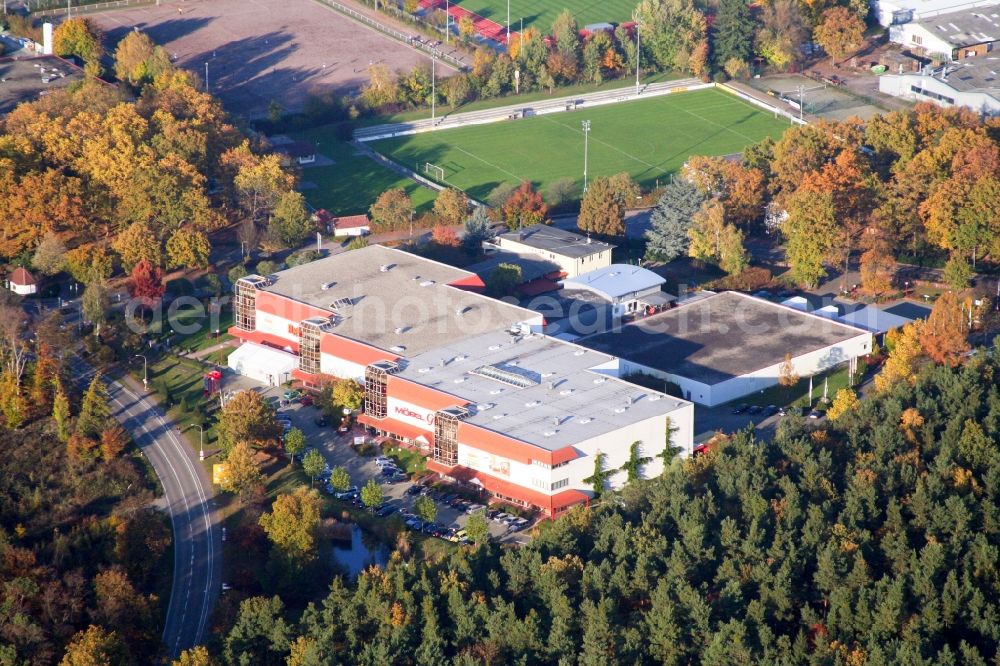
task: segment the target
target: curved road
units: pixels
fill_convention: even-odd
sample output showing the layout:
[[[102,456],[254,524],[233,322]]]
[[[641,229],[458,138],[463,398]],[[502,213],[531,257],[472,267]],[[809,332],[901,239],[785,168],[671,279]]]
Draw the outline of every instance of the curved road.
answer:
[[[131,435],[151,463],[164,490],[166,508],[172,523],[174,539],[174,567],[172,587],[162,638],[169,654],[175,657],[180,651],[202,643],[209,617],[221,587],[221,561],[222,543],[211,499],[213,492],[210,482],[190,446],[180,440],[174,426],[157,405],[121,383],[106,380],[113,415]],[[79,381],[89,383],[94,370],[77,357],[71,357],[70,366]]]

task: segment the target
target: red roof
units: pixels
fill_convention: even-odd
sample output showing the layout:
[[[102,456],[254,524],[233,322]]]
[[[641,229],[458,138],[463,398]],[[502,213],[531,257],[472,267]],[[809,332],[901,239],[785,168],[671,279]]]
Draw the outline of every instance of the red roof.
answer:
[[[34,285],[37,284],[35,279],[27,270],[22,267],[19,267],[14,270],[10,277],[10,282],[17,285],[22,286]]]
[[[361,215],[357,215],[338,217],[334,219],[334,224],[335,228],[340,229],[367,227],[369,226],[368,215],[362,214]]]
[[[360,414],[357,419],[359,423],[380,429],[410,440],[415,440],[422,437],[428,442],[433,442],[434,437],[432,432],[426,431],[418,427],[389,417],[381,419],[377,419],[367,414]]]

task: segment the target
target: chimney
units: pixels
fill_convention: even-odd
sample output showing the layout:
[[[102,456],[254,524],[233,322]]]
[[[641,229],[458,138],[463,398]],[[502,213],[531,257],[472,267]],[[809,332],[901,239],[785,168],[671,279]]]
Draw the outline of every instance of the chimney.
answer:
[[[48,55],[53,55],[53,24],[50,22],[45,22],[42,27],[43,35],[43,54]]]

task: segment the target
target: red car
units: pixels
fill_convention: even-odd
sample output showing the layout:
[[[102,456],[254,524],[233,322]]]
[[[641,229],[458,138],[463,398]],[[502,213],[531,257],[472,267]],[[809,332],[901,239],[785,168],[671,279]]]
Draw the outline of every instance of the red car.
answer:
[[[314,400],[312,396],[307,394],[301,398],[300,403],[304,406],[309,406],[314,404]]]

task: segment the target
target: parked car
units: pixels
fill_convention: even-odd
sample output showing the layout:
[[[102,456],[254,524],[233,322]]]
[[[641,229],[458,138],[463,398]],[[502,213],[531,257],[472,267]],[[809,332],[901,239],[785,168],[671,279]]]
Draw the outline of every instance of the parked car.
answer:
[[[300,403],[304,406],[310,406],[314,404],[314,399],[311,394],[306,394],[301,398]]]
[[[764,417],[769,417],[777,414],[779,410],[778,410],[777,406],[773,405],[769,405],[763,409],[762,413]]]
[[[396,467],[396,463],[391,459],[383,457],[379,457],[374,460],[375,464],[380,468],[391,467]]]
[[[486,508],[483,504],[471,504],[465,508],[465,513],[469,514],[473,514]]]
[[[413,518],[408,520],[404,523],[407,527],[415,531],[421,531],[423,527],[422,521],[416,518]]]
[[[742,414],[748,410],[750,406],[745,403],[740,403],[732,409],[732,414],[737,415]]]
[[[284,392],[283,397],[285,400],[292,401],[299,399],[302,395],[300,391],[293,389]]]
[[[396,471],[398,472],[384,478],[384,482],[391,484],[393,484],[405,481],[409,478],[405,473],[400,472]]]
[[[822,418],[825,414],[821,411],[816,409],[812,409],[808,414],[808,418],[814,420]]]
[[[314,424],[319,427],[324,427],[328,426],[328,422],[326,418],[321,416],[314,419]]]
[[[341,492],[336,492],[334,495],[335,498],[344,500],[349,499],[353,497],[358,494],[359,490],[357,486],[352,486],[347,489]]]
[[[486,517],[490,520],[494,520],[501,512],[495,509],[489,509],[486,513]]]
[[[500,512],[491,518],[496,522],[502,522],[506,519],[510,517],[506,512]]]
[[[341,434],[345,434],[349,432],[350,430],[350,426],[351,425],[342,423],[338,428],[338,433]]]
[[[413,496],[420,494],[421,490],[420,486],[415,484],[408,488],[405,492],[406,495]]]
[[[396,507],[387,504],[383,504],[376,512],[376,516],[377,515],[381,517],[386,517],[397,511]]]
[[[761,406],[755,405],[753,405],[748,408],[747,413],[753,415],[758,413],[762,410]]]
[[[392,476],[401,473],[399,469],[393,466],[386,466],[381,468],[381,472],[383,476]]]

